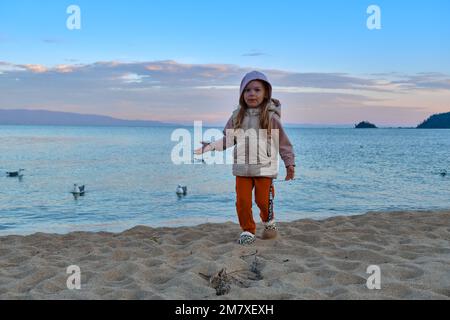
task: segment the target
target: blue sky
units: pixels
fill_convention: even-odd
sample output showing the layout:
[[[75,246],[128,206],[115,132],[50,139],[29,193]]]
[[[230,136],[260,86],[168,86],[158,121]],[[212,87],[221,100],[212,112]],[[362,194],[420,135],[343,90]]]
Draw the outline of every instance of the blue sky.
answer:
[[[171,60],[181,65],[229,65],[238,68],[235,78],[221,85],[232,85],[239,81],[240,74],[248,69],[299,74],[310,73],[323,74],[326,80],[328,74],[342,74],[366,79],[370,76],[380,83],[388,82],[393,85],[399,80],[410,83],[411,79],[422,74],[439,74],[438,78],[426,79],[427,83],[440,83],[439,89],[446,89],[450,72],[450,0],[414,1],[399,0],[379,1],[348,0],[334,1],[167,1],[157,0],[109,1],[1,0],[0,5],[0,62],[10,67],[3,67],[3,74],[7,74],[11,66],[28,65],[39,65],[51,68],[60,65],[88,65],[96,62],[139,63]],[[67,30],[66,25],[66,7],[76,3],[81,9],[81,30]],[[370,30],[366,27],[367,7],[374,4],[381,8],[381,30]],[[334,120],[321,118],[326,112],[313,115],[298,113],[291,112],[299,122],[330,123]],[[97,108],[101,113],[128,117],[150,118],[151,113],[139,112],[113,112]],[[440,111],[444,106],[434,95],[435,104],[403,123],[411,123],[428,112]],[[225,114],[210,120],[218,123],[225,120]],[[35,108],[35,104],[24,103],[13,106]],[[43,107],[50,104],[43,100],[36,104]],[[395,100],[391,107],[399,107],[401,101]],[[354,121],[349,117],[336,122]],[[438,92],[444,102],[446,93]],[[131,77],[142,74],[130,71]],[[292,105],[293,97],[287,97],[287,101]],[[386,113],[386,124],[390,115]],[[423,87],[419,95],[424,95]],[[1,104],[0,108],[8,108]]]
[[[165,1],[159,0],[103,1],[3,0],[0,3],[0,31],[8,43],[2,45],[1,56],[3,60],[19,63],[57,64],[67,63],[67,59],[76,59],[85,63],[103,60],[173,60],[190,63],[227,63],[285,69],[301,72],[391,72],[450,71],[450,2],[446,0],[418,1],[363,1],[359,0],[327,1]],[[368,30],[366,26],[366,8],[371,4],[378,4],[382,13],[382,30]],[[69,31],[65,25],[67,17],[66,8],[71,4],[76,4],[81,8],[82,30]],[[242,56],[249,53],[264,53],[264,56]]]

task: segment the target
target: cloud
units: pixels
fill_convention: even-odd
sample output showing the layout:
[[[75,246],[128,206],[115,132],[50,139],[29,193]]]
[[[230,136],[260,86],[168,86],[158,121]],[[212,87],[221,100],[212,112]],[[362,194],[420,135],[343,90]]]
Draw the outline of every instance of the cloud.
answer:
[[[58,44],[63,43],[63,39],[57,38],[46,38],[42,39],[42,42],[49,44]]]
[[[16,71],[20,71],[24,70],[24,69],[20,67],[13,64],[12,64],[5,62],[0,61],[0,74],[6,73],[6,72],[10,73]]]
[[[267,55],[266,53],[262,52],[254,51],[256,52],[251,52],[242,54],[242,56],[253,57],[258,56],[262,56]]]
[[[276,72],[275,76],[277,81],[276,81],[278,85],[288,87],[305,87],[316,88],[339,89],[350,89],[354,88],[363,89],[361,88],[369,89],[376,86],[377,82],[371,79],[360,78],[341,73],[298,73]]]
[[[53,69],[57,72],[64,73],[70,73],[74,71],[74,70],[73,66],[69,65],[58,65]]]
[[[118,77],[125,83],[142,83],[144,78],[146,78],[150,76],[143,75],[139,75],[135,73],[128,73]]]
[[[227,120],[225,115],[231,113],[238,101],[239,85],[243,75],[254,69],[230,64],[185,64],[170,60],[136,62],[102,61],[88,64],[65,64],[53,66],[34,64],[14,64],[0,61],[1,108],[44,108],[49,110],[104,114],[129,119],[144,119],[166,121],[185,121],[205,119],[214,122],[223,122]],[[263,70],[268,76],[274,86],[274,95],[283,102],[283,114],[292,122],[326,122],[352,120],[351,114],[362,115],[358,110],[378,112],[377,118],[388,117],[403,118],[408,123],[415,122],[420,112],[415,110],[408,116],[407,110],[420,101],[423,108],[431,113],[447,109],[450,93],[449,75],[437,73],[423,73],[411,75],[397,74],[356,76],[344,73],[303,73],[271,69]],[[402,112],[393,112],[393,108],[401,108]],[[443,91],[436,93],[437,88]]]
[[[25,68],[25,69],[34,73],[44,73],[48,71],[49,69],[46,67],[42,65],[34,64],[26,64],[21,66]]]
[[[68,64],[51,67],[35,64],[14,65],[8,64],[10,66],[25,69],[33,73],[63,73],[72,72],[74,78],[85,78],[103,80],[115,79],[125,83],[132,83],[146,85],[156,83],[160,86],[193,88],[197,87],[222,87],[237,86],[244,74],[252,69],[229,64],[185,64],[170,60],[163,61],[126,63],[115,61],[102,61],[89,64]],[[301,73],[276,70],[260,70],[266,73],[273,83],[284,90],[305,90],[305,88],[318,89],[348,89],[378,91],[386,91],[393,90],[395,85],[413,84],[413,80],[419,86],[423,87],[426,83],[433,84],[431,75],[418,75],[407,80],[386,82],[375,79],[354,76],[343,73]],[[439,80],[442,86],[443,81]]]
[[[437,73],[420,73],[416,75],[405,76],[404,78],[397,80],[392,81],[392,83],[398,85],[401,89],[406,90],[428,89],[435,90],[450,90],[450,76],[441,73]]]

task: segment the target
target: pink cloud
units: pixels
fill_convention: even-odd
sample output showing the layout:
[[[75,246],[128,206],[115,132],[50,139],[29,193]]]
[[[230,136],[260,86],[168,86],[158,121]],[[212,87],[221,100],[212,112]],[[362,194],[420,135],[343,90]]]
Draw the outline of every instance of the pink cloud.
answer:
[[[26,64],[22,66],[26,68],[26,69],[34,73],[44,73],[48,71],[49,69],[46,67],[42,65],[36,64]]]

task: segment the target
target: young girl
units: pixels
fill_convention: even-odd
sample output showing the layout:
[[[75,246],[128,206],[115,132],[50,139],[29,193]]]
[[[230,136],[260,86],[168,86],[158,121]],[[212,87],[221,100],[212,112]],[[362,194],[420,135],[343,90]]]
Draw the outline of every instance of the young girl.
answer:
[[[271,239],[276,237],[277,229],[274,218],[273,205],[274,190],[273,179],[277,177],[278,171],[278,166],[270,165],[272,157],[271,150],[279,153],[287,169],[286,181],[294,179],[295,155],[291,144],[283,128],[280,120],[281,112],[281,105],[279,101],[272,98],[272,87],[266,76],[260,72],[254,71],[245,75],[241,83],[239,105],[230,118],[225,126],[223,139],[209,144],[202,142],[203,146],[193,152],[198,155],[213,150],[222,151],[236,144],[234,155],[233,173],[236,177],[236,207],[240,225],[243,231],[240,236],[238,242],[243,245],[251,244],[256,240],[256,225],[253,219],[252,208],[252,192],[255,187],[255,197],[256,203],[260,210],[260,217],[264,225],[262,239]],[[257,149],[244,144],[257,140],[247,137],[236,141],[236,133],[238,129],[248,130],[253,129],[258,133],[260,129],[265,129],[266,134],[258,135]],[[248,161],[252,154],[257,161]],[[279,135],[277,139],[271,138],[275,132]],[[261,138],[266,140],[261,144]],[[256,149],[256,155],[251,153]]]

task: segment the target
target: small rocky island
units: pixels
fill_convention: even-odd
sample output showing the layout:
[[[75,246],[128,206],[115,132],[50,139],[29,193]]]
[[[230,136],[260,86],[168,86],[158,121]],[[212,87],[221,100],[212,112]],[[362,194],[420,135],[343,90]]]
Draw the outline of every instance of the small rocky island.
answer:
[[[360,122],[359,124],[355,125],[356,130],[357,129],[366,128],[378,128],[373,124],[372,123],[365,121]]]
[[[450,129],[450,112],[446,113],[438,114],[433,115],[416,127],[419,129]]]

